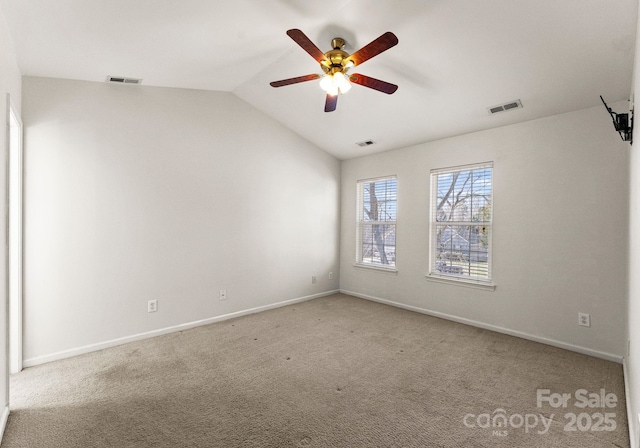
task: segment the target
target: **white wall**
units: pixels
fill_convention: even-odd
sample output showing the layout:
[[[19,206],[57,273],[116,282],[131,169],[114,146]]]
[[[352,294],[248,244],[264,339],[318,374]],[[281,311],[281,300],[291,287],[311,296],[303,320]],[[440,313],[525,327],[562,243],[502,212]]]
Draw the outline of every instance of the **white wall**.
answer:
[[[343,162],[342,185],[341,290],[390,301],[478,325],[617,360],[624,354],[625,339],[628,172],[628,145],[620,140],[604,107],[588,109],[442,140]],[[424,277],[428,273],[430,169],[494,161],[493,280],[497,286],[495,292],[433,282]],[[397,275],[355,267],[355,232],[356,180],[394,174],[398,176]],[[590,313],[592,324],[590,328],[578,327],[578,312]],[[614,107],[626,107],[624,101]]]
[[[6,210],[6,176],[7,168],[6,163],[8,151],[7,127],[8,119],[7,113],[6,94],[10,94],[14,105],[19,111],[21,106],[21,78],[8,29],[1,8],[0,11],[0,117],[1,121],[0,130],[0,148],[2,148],[2,155],[0,159],[0,197],[3,203],[2,210]],[[7,364],[8,360],[7,345],[8,336],[7,307],[7,275],[6,254],[0,257],[0,303],[5,304],[0,307],[0,366],[0,393],[0,412],[3,416],[0,420],[0,438],[1,438],[8,410],[8,377]],[[6,235],[6,219],[0,219],[0,235]]]
[[[23,78],[23,119],[25,126],[25,321],[24,354],[27,365],[77,353],[80,348],[169,327],[338,289],[340,162],[229,93],[119,85],[29,77]],[[147,300],[158,299],[158,313],[147,313]],[[218,301],[220,289],[227,289],[228,301]],[[327,278],[330,271],[336,273],[332,281]]]
[[[640,410],[640,127],[636,119],[634,142],[630,151],[630,199],[629,203],[630,213],[629,270],[628,328],[629,334],[629,352],[625,364],[626,372],[627,393],[630,399],[627,404],[630,424],[632,447],[638,447],[639,427],[638,421]],[[635,50],[635,65],[633,85],[633,97],[637,98],[640,93],[640,21],[638,21],[637,40]]]

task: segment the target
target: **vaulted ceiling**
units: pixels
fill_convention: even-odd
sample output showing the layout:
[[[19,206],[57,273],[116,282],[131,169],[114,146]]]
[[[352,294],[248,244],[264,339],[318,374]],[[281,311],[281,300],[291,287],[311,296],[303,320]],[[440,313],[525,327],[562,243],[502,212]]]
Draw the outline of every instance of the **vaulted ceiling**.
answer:
[[[637,0],[239,0],[229,1],[207,0],[0,0],[0,5],[10,29],[22,74],[103,82],[108,75],[143,78],[143,85],[232,92],[337,158],[345,159],[601,104],[599,94],[611,102],[628,99],[630,93],[637,18]],[[323,51],[329,50],[332,37],[344,37],[348,53],[354,52],[386,31],[393,31],[400,44],[357,67],[358,72],[399,85],[398,91],[391,96],[358,86],[339,98],[336,112],[324,113],[325,95],[314,81],[278,88],[270,87],[269,81],[320,72],[319,64],[285,34],[291,28],[299,28]],[[486,108],[520,98],[524,107],[491,116]],[[362,148],[356,142],[373,139],[377,144]]]

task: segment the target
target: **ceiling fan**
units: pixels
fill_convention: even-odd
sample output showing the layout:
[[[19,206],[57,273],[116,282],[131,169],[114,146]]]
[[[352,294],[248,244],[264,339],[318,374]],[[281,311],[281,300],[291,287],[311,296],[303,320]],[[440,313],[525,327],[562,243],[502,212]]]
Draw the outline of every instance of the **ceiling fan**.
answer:
[[[330,112],[336,110],[338,94],[346,93],[351,87],[351,82],[388,94],[392,94],[398,89],[397,85],[357,73],[349,75],[348,71],[353,67],[361,64],[379,54],[398,44],[398,39],[393,33],[387,32],[382,35],[351,55],[344,51],[345,40],[336,36],[332,41],[332,49],[324,53],[299,29],[290,29],[285,33],[319,63],[325,75],[312,74],[271,82],[271,87],[280,87],[293,84],[320,79],[320,87],[327,92],[324,112]]]

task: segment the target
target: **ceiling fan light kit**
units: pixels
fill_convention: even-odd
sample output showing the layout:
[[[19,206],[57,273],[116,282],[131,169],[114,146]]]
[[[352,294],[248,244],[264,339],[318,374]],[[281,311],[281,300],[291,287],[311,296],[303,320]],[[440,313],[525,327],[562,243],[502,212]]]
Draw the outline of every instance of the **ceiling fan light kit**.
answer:
[[[398,44],[398,38],[391,32],[387,32],[351,55],[343,50],[345,39],[337,37],[331,41],[332,49],[324,53],[299,29],[291,29],[286,32],[293,40],[319,63],[325,75],[312,74],[271,82],[271,87],[280,87],[321,78],[319,85],[326,93],[325,112],[330,112],[336,110],[338,94],[343,94],[351,90],[351,82],[388,94],[393,94],[399,86],[360,74],[347,75],[350,69]]]
[[[326,92],[331,95],[336,95],[339,93],[343,94],[351,89],[351,84],[342,72],[338,72],[333,75],[325,75],[321,80],[319,84],[320,88]]]

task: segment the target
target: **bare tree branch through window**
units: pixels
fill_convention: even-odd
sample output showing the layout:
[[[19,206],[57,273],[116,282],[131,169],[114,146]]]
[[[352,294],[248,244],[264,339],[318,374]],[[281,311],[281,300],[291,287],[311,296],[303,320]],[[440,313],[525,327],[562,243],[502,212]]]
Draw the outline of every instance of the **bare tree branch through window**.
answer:
[[[357,262],[364,264],[376,265],[391,268],[395,267],[396,247],[396,240],[395,236],[396,228],[397,182],[396,177],[389,177],[358,182],[358,233]]]
[[[431,272],[433,274],[488,281],[491,277],[490,254],[492,215],[492,179],[493,169],[492,164],[483,164],[474,166],[455,168],[448,170],[436,170],[432,172]]]

